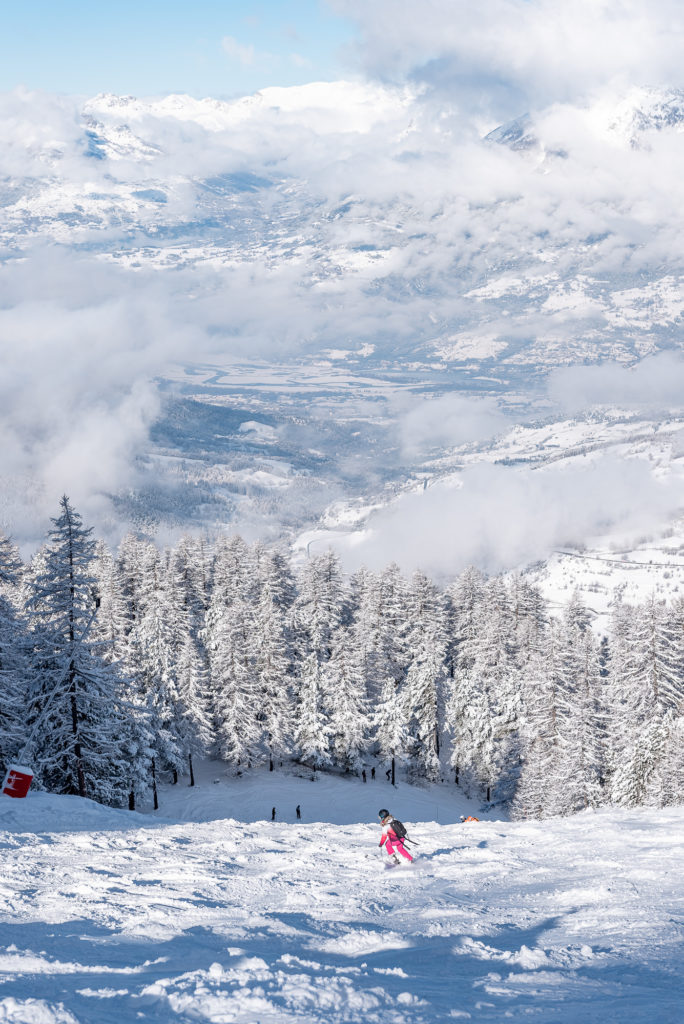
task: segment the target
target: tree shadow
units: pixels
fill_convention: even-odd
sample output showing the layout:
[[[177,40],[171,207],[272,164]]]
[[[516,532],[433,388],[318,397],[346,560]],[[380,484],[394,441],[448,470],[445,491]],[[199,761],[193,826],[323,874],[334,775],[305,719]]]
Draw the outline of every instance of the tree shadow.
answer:
[[[318,918],[313,911],[266,912],[252,923],[235,922],[232,909],[227,908],[225,927],[195,925],[166,940],[127,935],[81,919],[58,923],[0,924],[0,942],[3,948],[0,1000],[8,996],[63,1004],[81,1023],[112,1024],[140,1020],[154,1024],[235,1019],[225,1007],[208,1016],[192,1002],[204,995],[216,1001],[261,994],[270,1007],[263,1010],[263,1020],[288,1022],[299,1019],[291,1001],[293,989],[307,992],[306,1021],[366,1021],[365,1013],[331,1001],[331,990],[353,993],[357,1006],[380,1001],[377,1015],[418,1024],[434,1024],[454,1018],[453,1011],[481,1022],[530,1017],[556,1024],[605,1024],[628,1021],[632,1024],[680,1024],[684,983],[675,969],[675,950],[670,962],[620,959],[614,951],[576,946],[561,947],[549,941],[550,933],[568,932],[568,915],[548,917],[528,927],[511,924],[488,933],[470,933],[449,927],[450,904],[444,906],[444,922],[427,915],[424,923],[402,927],[405,917],[395,902],[372,901],[359,919],[347,919],[341,904],[339,920]],[[198,906],[221,907],[220,901],[203,900]]]

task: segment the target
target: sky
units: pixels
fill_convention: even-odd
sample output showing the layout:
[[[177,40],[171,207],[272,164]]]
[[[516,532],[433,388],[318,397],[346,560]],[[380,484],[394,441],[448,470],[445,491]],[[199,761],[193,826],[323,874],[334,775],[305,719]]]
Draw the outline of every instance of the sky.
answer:
[[[287,86],[341,77],[344,64],[343,52],[353,33],[350,19],[335,12],[321,0],[172,0],[119,0],[115,3],[94,3],[81,0],[25,0],[21,3],[2,3],[2,31],[0,35],[0,92],[23,86],[28,89],[91,96],[101,92],[143,96],[183,93],[196,97],[228,98],[276,85]]]
[[[29,0],[11,4],[4,0],[0,41],[0,92],[19,87],[85,96],[105,92],[146,96],[186,93],[195,97],[231,98],[271,86],[288,86],[361,74],[398,83],[411,79],[472,105],[498,109],[499,113],[524,111],[533,102],[569,99],[610,81],[674,85],[682,82],[681,46],[684,35],[684,10],[678,0],[534,0],[371,0],[174,0],[124,1],[94,4],[83,0]]]

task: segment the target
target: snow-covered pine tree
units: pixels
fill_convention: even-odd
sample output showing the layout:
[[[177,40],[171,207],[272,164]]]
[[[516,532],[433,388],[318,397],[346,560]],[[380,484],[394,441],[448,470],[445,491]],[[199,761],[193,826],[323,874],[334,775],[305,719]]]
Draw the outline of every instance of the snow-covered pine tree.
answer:
[[[395,783],[397,763],[404,763],[408,755],[409,747],[409,725],[406,715],[407,706],[401,687],[395,678],[390,676],[385,679],[381,691],[381,695],[372,717],[376,741],[380,757],[390,764],[390,775],[393,786]]]
[[[531,648],[523,657],[519,651],[523,709],[521,715],[521,768],[512,803],[513,815],[518,818],[543,818],[558,812],[559,794],[554,785],[554,772],[558,759],[558,689],[562,663],[558,620],[546,621],[543,633],[536,636],[537,649]]]
[[[623,605],[614,618],[614,641],[609,690],[611,697],[611,797],[613,802],[626,806],[659,801],[661,791],[661,760],[664,755],[668,730],[664,723],[665,715],[677,713],[684,693],[682,687],[682,631],[678,624],[679,605],[670,610],[652,596],[645,604],[632,608]]]
[[[517,664],[520,671],[524,671],[526,664],[538,656],[545,640],[548,615],[544,600],[540,590],[531,584],[521,576],[516,574],[511,580],[508,588]]]
[[[565,814],[600,805],[604,797],[603,791],[605,752],[603,745],[604,717],[603,687],[598,654],[598,643],[591,628],[590,616],[576,591],[563,612],[560,623],[559,644],[560,657],[557,684],[557,719],[556,724],[558,739],[556,759],[553,769],[558,804],[557,813]]]
[[[405,690],[409,660],[408,641],[409,621],[407,584],[396,563],[391,563],[379,576],[379,626],[375,659],[376,684],[374,689],[380,693],[372,717],[375,734],[375,740],[380,756],[390,763],[391,780],[394,785],[397,762],[404,763],[409,754],[409,736],[408,703]]]
[[[101,541],[96,543],[92,569],[95,580],[94,595],[99,605],[98,612],[91,629],[91,636],[98,642],[100,655],[109,663],[120,663],[124,671],[127,652],[127,639],[132,623],[119,566],[108,547]]]
[[[350,583],[350,601],[351,621],[348,633],[348,641],[354,653],[355,663],[363,678],[365,693],[372,707],[379,700],[384,672],[382,652],[384,631],[382,615],[382,602],[380,577],[363,567],[352,576]]]
[[[370,740],[370,726],[364,674],[360,663],[359,652],[350,642],[350,630],[340,626],[332,640],[332,656],[323,668],[328,709],[328,723],[333,763],[347,771],[359,771],[363,754],[368,748]]]
[[[211,676],[210,697],[215,725],[217,749],[219,756],[234,768],[251,766],[260,762],[262,755],[262,729],[259,721],[260,707],[259,688],[256,675],[253,639],[253,615],[251,606],[242,597],[235,597],[229,607],[216,608],[208,643]]]
[[[520,762],[520,748],[521,686],[515,656],[515,632],[507,593],[503,581],[495,578],[487,582],[482,590],[481,598],[471,609],[468,633],[459,643],[456,671],[450,683],[446,709],[446,724],[454,736],[450,760],[452,768],[459,768],[459,778],[466,791],[479,794],[489,801],[511,799],[516,786]]]
[[[150,784],[150,764],[155,755],[149,714],[139,687],[136,683],[136,666],[131,663],[131,646],[129,636],[133,623],[131,607],[124,594],[124,586],[120,564],[103,542],[97,542],[93,569],[96,580],[96,599],[99,603],[98,612],[91,630],[96,650],[103,660],[114,667],[120,678],[120,700],[124,718],[120,740],[127,766],[128,806],[133,810],[146,795]]]
[[[8,539],[0,534],[0,775],[4,774],[8,764],[18,753],[26,739],[26,688],[28,644],[25,625],[18,611],[18,592],[23,567],[17,551]]]
[[[261,549],[258,553],[257,565],[259,580],[259,594],[251,626],[255,685],[258,696],[259,720],[263,742],[270,770],[275,768],[275,758],[285,755],[291,748],[293,724],[293,710],[291,690],[294,673],[292,644],[289,631],[289,612],[293,599],[291,574],[284,560]]]
[[[302,762],[314,769],[328,767],[330,763],[330,734],[328,710],[324,703],[323,671],[315,653],[311,652],[305,659],[300,670],[294,741]]]
[[[291,612],[294,658],[298,671],[293,681],[294,701],[298,723],[295,740],[304,762],[318,768],[331,763],[333,754],[329,748],[333,677],[327,668],[333,656],[335,636],[349,617],[349,607],[338,556],[332,550],[309,559],[299,577],[299,591]],[[319,722],[325,722],[325,728],[316,727]],[[327,745],[324,749],[322,742],[324,737]],[[307,702],[315,702],[309,707]]]
[[[211,560],[206,541],[202,537],[182,537],[169,556],[169,571],[173,578],[174,591],[182,607],[183,619],[194,640],[203,627],[211,592]]]
[[[193,757],[206,755],[215,743],[214,724],[209,694],[209,679],[204,657],[192,635],[188,632],[183,642],[178,656],[176,669],[179,700],[179,716],[177,726],[180,747],[187,761],[191,786],[195,785]]]
[[[95,653],[89,632],[96,613],[93,576],[94,542],[65,495],[60,502],[61,515],[54,519],[42,556],[34,561],[34,571],[29,580],[32,639],[27,724],[33,739],[25,757],[30,758],[38,780],[51,791],[84,795],[103,803],[121,804],[127,792],[127,764],[121,740],[125,732],[125,718],[120,701],[121,682],[114,669]]]
[[[406,637],[409,662],[404,690],[405,718],[409,725],[409,771],[433,782],[440,778],[440,722],[443,703],[443,688],[446,672],[445,658],[447,646],[445,609],[434,584],[421,572],[416,572],[411,581],[407,596],[408,627]]]
[[[299,593],[293,607],[293,612],[297,643],[304,657],[311,653],[315,655],[320,666],[330,659],[333,645],[332,638],[347,616],[347,604],[339,559],[331,549],[323,554],[312,557],[306,564],[299,578]]]
[[[684,715],[669,713],[663,719],[664,740],[662,756],[660,760],[660,803],[664,806],[681,805],[684,801]]]
[[[127,665],[132,676],[141,705],[146,709],[154,753],[154,769],[172,772],[175,780],[186,764],[181,736],[182,718],[177,671],[182,632],[178,626],[178,611],[170,591],[167,568],[154,545],[148,544],[142,550],[142,561],[139,567],[136,598],[136,619],[128,637]]]

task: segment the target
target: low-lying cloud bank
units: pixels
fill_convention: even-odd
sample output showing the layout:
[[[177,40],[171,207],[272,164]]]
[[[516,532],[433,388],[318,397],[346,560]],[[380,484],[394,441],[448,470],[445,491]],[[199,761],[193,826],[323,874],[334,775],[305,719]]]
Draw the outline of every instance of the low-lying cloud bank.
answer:
[[[578,366],[559,369],[550,374],[548,385],[549,398],[565,412],[573,414],[599,407],[611,407],[628,410],[665,412],[670,409],[681,410],[684,404],[684,360],[678,352],[664,352],[654,356],[648,357],[635,365],[628,367],[613,363],[607,363],[595,366]]]
[[[424,490],[407,494],[372,516],[365,531],[338,543],[343,559],[350,569],[363,565],[378,569],[395,560],[406,570],[420,569],[435,578],[447,578],[472,564],[492,574],[547,558],[557,547],[578,545],[601,538],[611,531],[634,534],[653,527],[654,523],[673,514],[684,499],[684,481],[655,481],[648,464],[639,460],[624,461],[603,457],[585,464],[534,470],[486,464],[469,467],[462,474]]]

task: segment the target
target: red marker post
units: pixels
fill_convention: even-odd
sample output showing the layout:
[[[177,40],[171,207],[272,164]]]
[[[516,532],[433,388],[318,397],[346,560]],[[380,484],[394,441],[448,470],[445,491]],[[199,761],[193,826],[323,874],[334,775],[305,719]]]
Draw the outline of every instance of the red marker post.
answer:
[[[33,771],[29,768],[17,765],[11,764],[8,768],[3,784],[2,791],[3,794],[14,798],[24,798],[28,793],[33,777]]]

